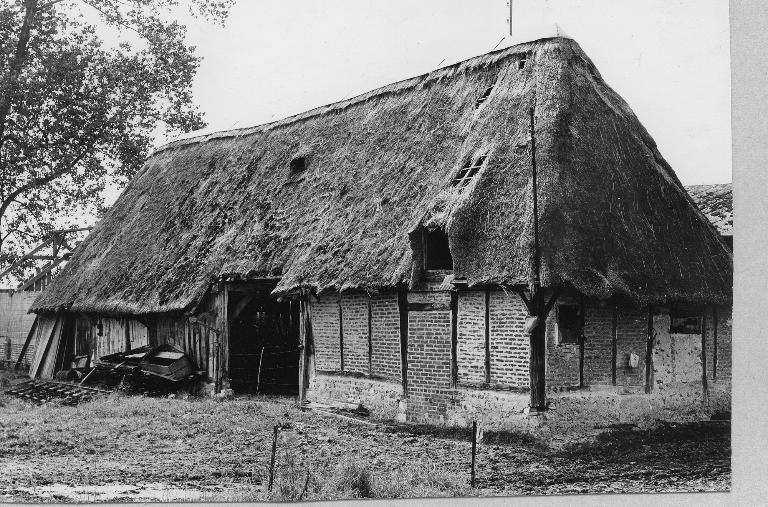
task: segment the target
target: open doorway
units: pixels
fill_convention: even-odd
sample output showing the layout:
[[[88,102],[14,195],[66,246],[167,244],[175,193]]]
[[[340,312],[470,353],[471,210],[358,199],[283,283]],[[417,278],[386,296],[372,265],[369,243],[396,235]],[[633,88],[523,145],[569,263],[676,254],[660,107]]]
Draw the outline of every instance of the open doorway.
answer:
[[[300,350],[299,345],[299,302],[277,302],[274,298],[245,293],[230,292],[228,313],[230,317],[229,342],[229,375],[231,388],[238,393],[259,393],[289,395],[297,395],[299,391],[298,383]]]

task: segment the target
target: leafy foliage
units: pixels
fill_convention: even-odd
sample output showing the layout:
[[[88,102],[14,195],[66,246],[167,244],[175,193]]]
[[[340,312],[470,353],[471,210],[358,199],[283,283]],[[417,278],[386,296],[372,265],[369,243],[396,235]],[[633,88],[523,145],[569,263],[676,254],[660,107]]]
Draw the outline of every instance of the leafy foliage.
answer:
[[[186,27],[175,19],[185,5],[190,15],[223,24],[233,0],[7,0],[0,0],[0,271],[53,228],[75,226],[84,212],[103,213],[103,191],[108,180],[121,186],[136,173],[150,150],[152,139],[160,132],[186,132],[204,127],[202,115],[193,104],[190,88],[200,60],[186,40]],[[23,275],[23,268],[14,275]]]

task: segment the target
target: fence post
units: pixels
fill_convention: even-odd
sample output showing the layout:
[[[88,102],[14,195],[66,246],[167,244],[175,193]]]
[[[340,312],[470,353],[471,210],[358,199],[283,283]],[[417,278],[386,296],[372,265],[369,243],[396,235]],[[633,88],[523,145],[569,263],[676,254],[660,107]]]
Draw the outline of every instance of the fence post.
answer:
[[[475,469],[476,460],[477,432],[477,424],[476,420],[473,420],[472,431],[472,437],[471,460],[471,488],[475,489],[475,476],[476,478]]]
[[[272,449],[271,455],[269,475],[268,492],[271,492],[273,484],[274,478],[274,469],[276,453],[277,445],[277,440],[279,428],[279,425],[275,425],[273,430],[274,430]]]

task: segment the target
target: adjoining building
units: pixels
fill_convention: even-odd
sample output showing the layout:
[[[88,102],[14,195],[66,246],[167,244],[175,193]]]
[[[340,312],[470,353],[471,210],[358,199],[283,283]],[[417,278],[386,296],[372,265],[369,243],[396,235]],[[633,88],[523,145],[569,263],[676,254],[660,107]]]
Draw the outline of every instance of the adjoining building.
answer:
[[[75,355],[99,356],[145,344],[172,343],[186,351],[213,382],[240,391],[295,393],[302,399],[361,403],[379,417],[462,425],[475,418],[488,425],[523,427],[546,420],[549,428],[701,417],[730,408],[732,255],[681,184],[627,104],[602,79],[596,67],[573,40],[558,37],[512,46],[270,124],[173,142],[156,151],[35,305],[39,343],[32,373],[48,376]]]

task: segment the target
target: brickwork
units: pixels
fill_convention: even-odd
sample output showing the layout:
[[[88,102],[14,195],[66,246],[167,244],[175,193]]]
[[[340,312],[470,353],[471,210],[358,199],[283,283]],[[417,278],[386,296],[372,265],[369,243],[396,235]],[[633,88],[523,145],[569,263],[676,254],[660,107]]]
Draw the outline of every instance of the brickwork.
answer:
[[[648,317],[647,308],[637,307],[626,304],[618,306],[617,321],[617,345],[616,364],[617,386],[645,386],[645,362],[648,332]],[[633,369],[630,365],[630,357],[633,353],[638,356],[638,366]]]
[[[490,363],[491,383],[520,387],[529,387],[529,337],[523,331],[527,310],[518,295],[499,291],[492,291],[490,295]]]
[[[401,382],[400,320],[397,294],[383,294],[371,297],[372,350],[371,367],[371,375]]]
[[[339,323],[338,300],[336,295],[322,295],[311,304],[311,313],[316,369],[320,371],[339,371],[341,367],[340,345],[339,338]]]
[[[587,298],[584,302],[585,319],[584,328],[585,341],[584,348],[584,381],[586,385],[610,385],[612,381],[612,324],[613,310],[611,305],[606,303],[602,305],[597,301]]]
[[[0,360],[5,360],[9,358],[13,361],[17,361],[35,318],[35,314],[27,314],[28,309],[40,292],[25,291],[13,293],[7,292],[0,292]],[[31,343],[22,362],[29,364],[34,354],[34,343]]]
[[[580,350],[579,345],[575,343],[557,343],[557,322],[556,311],[553,309],[547,319],[546,326],[547,351],[546,362],[546,384],[549,389],[555,389],[579,385],[579,372]]]
[[[481,383],[485,381],[485,291],[468,291],[459,293],[458,303],[457,338],[458,381]]]
[[[410,311],[408,333],[408,408],[407,417],[409,421],[419,422],[424,421],[445,421],[446,416],[451,397],[451,311]]]
[[[344,371],[354,373],[369,374],[368,316],[368,296],[364,294],[343,294],[341,300],[342,305],[344,360]]]

